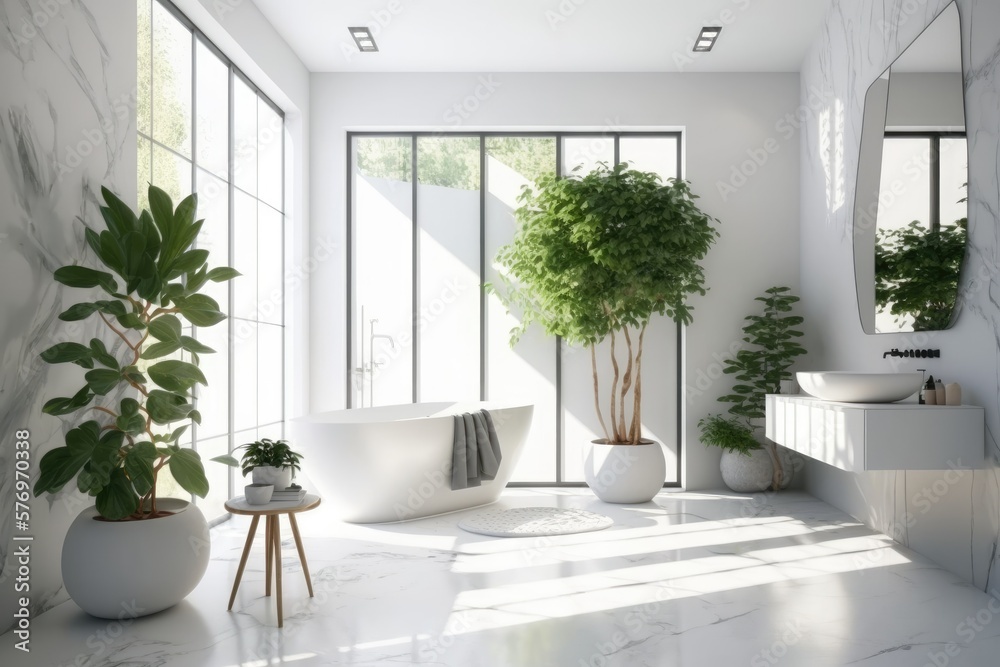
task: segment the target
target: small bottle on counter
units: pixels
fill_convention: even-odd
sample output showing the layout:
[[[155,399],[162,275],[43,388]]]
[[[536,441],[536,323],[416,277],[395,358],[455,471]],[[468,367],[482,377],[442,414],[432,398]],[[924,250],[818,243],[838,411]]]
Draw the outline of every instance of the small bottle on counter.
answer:
[[[933,377],[931,374],[921,391],[921,396],[925,405],[936,405],[936,391],[935,382]]]
[[[938,405],[946,405],[946,393],[944,383],[940,380],[935,381],[936,403]]]
[[[953,406],[960,406],[962,403],[962,390],[960,384],[956,383],[950,383],[945,386],[946,401],[946,405]]]

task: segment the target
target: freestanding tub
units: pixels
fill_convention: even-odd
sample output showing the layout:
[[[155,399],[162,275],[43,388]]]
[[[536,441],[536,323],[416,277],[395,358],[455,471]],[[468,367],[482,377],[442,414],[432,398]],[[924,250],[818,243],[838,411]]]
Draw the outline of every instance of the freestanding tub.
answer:
[[[304,456],[303,470],[327,503],[333,506],[343,520],[353,523],[394,522],[440,514],[495,502],[509,480],[523,448],[533,415],[533,405],[507,407],[490,403],[420,403],[336,411],[310,415],[291,421],[292,441]],[[451,476],[454,429],[453,415],[488,409],[495,425],[502,452],[502,460],[495,480],[482,480],[481,486],[458,490],[451,490]]]

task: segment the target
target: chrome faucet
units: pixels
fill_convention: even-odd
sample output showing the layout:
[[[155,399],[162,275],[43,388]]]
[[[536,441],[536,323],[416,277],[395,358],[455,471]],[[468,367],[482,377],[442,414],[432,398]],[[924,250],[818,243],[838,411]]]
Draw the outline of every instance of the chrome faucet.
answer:
[[[393,337],[385,334],[376,334],[374,330],[374,325],[379,322],[377,318],[369,319],[369,355],[368,372],[370,373],[369,390],[369,407],[374,407],[374,394],[375,372],[376,368],[384,363],[375,361],[374,356],[374,341],[377,339],[383,339],[388,341],[391,350],[396,350],[396,345]]]
[[[395,350],[395,342],[392,336],[387,335],[383,334],[371,334],[370,339],[370,345],[372,345],[375,339],[383,339],[388,340],[391,349]]]
[[[884,353],[882,358],[884,359],[889,356],[896,357],[900,357],[904,356],[902,352],[897,348],[892,348],[891,350]]]

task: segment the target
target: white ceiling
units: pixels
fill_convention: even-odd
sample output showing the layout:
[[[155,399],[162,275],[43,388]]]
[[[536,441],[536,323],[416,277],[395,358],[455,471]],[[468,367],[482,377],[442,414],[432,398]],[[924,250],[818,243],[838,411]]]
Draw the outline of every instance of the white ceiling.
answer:
[[[805,54],[818,35],[832,0],[253,0],[258,7],[311,71],[399,72],[473,71],[738,72],[797,72]],[[692,53],[691,48],[701,26],[723,25],[723,31],[712,53]],[[369,25],[381,51],[359,54],[347,27]]]

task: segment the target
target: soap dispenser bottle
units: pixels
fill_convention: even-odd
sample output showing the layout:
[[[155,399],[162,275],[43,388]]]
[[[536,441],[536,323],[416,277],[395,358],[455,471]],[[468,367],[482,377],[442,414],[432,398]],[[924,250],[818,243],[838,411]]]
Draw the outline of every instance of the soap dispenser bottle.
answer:
[[[937,405],[936,394],[936,389],[935,380],[931,374],[928,379],[921,392],[922,402],[927,405]]]

